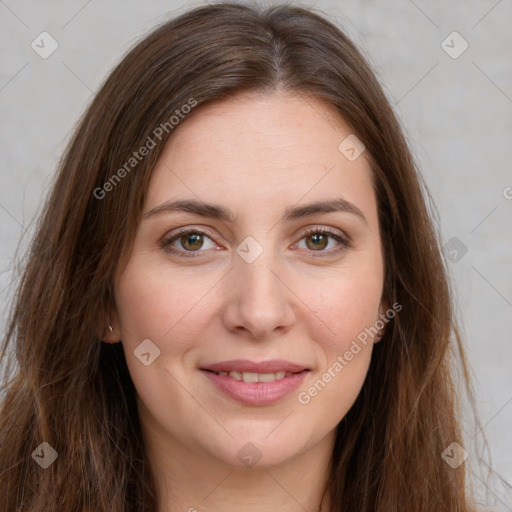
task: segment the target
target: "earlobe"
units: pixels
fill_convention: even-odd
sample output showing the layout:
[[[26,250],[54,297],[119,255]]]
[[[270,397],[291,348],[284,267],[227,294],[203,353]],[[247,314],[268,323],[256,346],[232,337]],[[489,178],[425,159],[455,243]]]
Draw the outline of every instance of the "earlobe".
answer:
[[[387,313],[391,307],[391,306],[387,299],[382,299],[379,309],[379,318],[382,319],[387,318]]]
[[[385,333],[386,327],[388,320],[387,311],[389,310],[389,306],[387,300],[383,300],[379,308],[379,314],[378,319],[374,325],[379,329],[374,337],[374,343],[378,343],[381,340]]]
[[[378,343],[381,340],[385,333],[385,328],[381,328],[377,333],[374,338],[374,343]]]
[[[102,328],[102,335],[100,336],[101,340],[107,343],[116,343],[120,341],[120,334],[118,325],[117,316],[115,312],[111,312],[109,316],[108,315],[108,320],[104,320]]]
[[[102,340],[103,341],[107,343],[116,343],[120,341],[119,337],[114,330],[110,324],[109,324],[105,330],[105,334],[103,335]]]

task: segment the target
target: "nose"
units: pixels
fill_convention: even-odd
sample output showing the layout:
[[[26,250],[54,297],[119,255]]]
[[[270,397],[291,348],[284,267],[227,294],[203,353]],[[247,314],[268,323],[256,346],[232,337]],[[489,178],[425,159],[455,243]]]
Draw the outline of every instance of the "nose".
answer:
[[[264,340],[283,334],[289,330],[293,324],[296,316],[295,311],[298,300],[287,281],[283,267],[269,250],[265,250],[252,264],[247,262],[237,255],[233,270],[228,274],[224,289],[225,301],[223,319],[227,329],[255,340]]]

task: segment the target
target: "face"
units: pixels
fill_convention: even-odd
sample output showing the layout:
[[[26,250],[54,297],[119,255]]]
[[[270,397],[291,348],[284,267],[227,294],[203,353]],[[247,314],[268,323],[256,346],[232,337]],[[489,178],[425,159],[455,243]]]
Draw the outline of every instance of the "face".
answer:
[[[284,463],[328,439],[332,441],[334,429],[353,404],[367,374],[374,340],[355,343],[359,335],[378,321],[383,287],[383,263],[376,202],[367,154],[349,160],[337,147],[352,131],[328,105],[281,92],[265,97],[248,93],[195,110],[173,133],[152,173],[143,215],[128,262],[117,282],[115,328],[120,337],[136,392],[142,429],[162,447],[183,446],[199,456],[233,466],[243,465],[245,455],[257,456],[259,466]],[[309,208],[305,206],[328,202],[336,208]],[[180,201],[181,207],[173,208],[171,203]]]

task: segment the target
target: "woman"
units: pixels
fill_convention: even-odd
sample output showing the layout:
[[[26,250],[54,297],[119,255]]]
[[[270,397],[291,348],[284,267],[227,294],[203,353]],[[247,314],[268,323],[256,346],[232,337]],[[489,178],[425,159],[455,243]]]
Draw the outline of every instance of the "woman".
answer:
[[[83,117],[64,156],[36,232],[3,347],[17,362],[8,364],[0,422],[2,510],[166,511],[243,510],[394,511],[467,511],[465,467],[451,372],[453,351],[467,374],[438,238],[427,209],[421,181],[397,121],[373,73],[349,39],[328,21],[309,11],[285,5],[264,10],[226,3],[192,10],[156,29],[133,49],[112,72]]]

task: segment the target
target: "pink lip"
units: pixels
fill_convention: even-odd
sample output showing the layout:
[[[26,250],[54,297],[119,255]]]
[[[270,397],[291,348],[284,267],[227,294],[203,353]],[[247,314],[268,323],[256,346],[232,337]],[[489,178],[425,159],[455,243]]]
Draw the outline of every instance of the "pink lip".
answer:
[[[223,371],[228,372],[232,371],[260,373],[273,373],[281,371],[288,372],[298,373],[309,369],[302,365],[283,360],[271,360],[258,363],[248,360],[243,360],[239,359],[206,365],[200,369],[218,372]]]
[[[283,398],[291,393],[299,387],[309,370],[300,371],[282,379],[271,382],[267,382],[247,383],[243,381],[238,381],[228,376],[222,376],[207,370],[203,369],[202,372],[217,388],[232,399],[247,405],[265,405],[273,403]],[[256,373],[274,373],[269,370],[264,371],[260,371]],[[225,370],[214,370],[217,371],[227,371]],[[290,370],[280,370],[283,371],[292,371]]]

